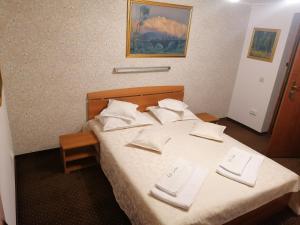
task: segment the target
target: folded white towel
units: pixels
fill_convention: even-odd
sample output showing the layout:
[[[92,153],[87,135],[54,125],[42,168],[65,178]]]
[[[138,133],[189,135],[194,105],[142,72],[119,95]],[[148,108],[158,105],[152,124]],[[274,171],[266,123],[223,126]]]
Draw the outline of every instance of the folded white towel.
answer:
[[[244,150],[234,147],[229,150],[224,159],[220,164],[219,166],[228,171],[232,173],[237,175],[241,175],[243,172],[246,166],[251,158],[251,153],[248,152]]]
[[[252,156],[250,160],[246,166],[241,176],[237,175],[236,175],[226,170],[219,166],[216,171],[218,173],[228,178],[241,183],[247,185],[251,187],[254,187],[256,182],[259,169],[265,157],[261,155],[256,154],[252,154]]]
[[[194,171],[190,178],[186,184],[178,194],[176,198],[160,190],[155,187],[152,188],[151,192],[150,192],[152,196],[173,206],[181,208],[187,211],[192,204],[195,199],[198,192],[200,188],[208,173],[208,169],[203,169],[199,167],[195,167]]]
[[[194,170],[194,168],[191,164],[191,163],[187,161],[182,159],[179,159],[175,161],[175,162],[167,172],[165,175],[163,175],[155,185],[156,187],[162,191],[166,192],[166,193],[176,197],[178,193],[187,182],[191,176]]]

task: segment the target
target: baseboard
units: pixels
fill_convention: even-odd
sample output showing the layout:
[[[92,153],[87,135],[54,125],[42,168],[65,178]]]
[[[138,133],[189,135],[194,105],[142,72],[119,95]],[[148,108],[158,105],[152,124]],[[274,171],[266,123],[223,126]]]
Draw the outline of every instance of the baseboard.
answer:
[[[59,151],[59,148],[52,148],[50,149],[40,150],[32,152],[29,152],[21,154],[15,155],[15,158],[18,158],[30,155],[36,154],[40,154],[45,153],[45,154],[50,151]]]

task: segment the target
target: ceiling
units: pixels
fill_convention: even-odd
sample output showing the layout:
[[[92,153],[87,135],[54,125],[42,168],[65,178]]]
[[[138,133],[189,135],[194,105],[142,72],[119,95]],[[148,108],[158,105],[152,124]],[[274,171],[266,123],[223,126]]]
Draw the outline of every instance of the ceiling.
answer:
[[[254,4],[258,4],[269,3],[274,3],[282,1],[283,0],[240,0],[243,2]]]

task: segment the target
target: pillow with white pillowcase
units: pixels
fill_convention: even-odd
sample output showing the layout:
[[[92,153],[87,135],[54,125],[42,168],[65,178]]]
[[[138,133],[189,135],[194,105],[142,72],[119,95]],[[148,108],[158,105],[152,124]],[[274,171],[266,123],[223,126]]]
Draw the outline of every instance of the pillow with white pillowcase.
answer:
[[[135,120],[125,120],[120,118],[114,117],[105,117],[107,116],[96,117],[99,122],[101,123],[103,132],[104,131],[111,131],[115,130],[124,129],[141,126],[152,125],[153,123],[153,121],[141,112],[138,112],[137,111]]]
[[[160,152],[162,151],[164,147],[171,138],[168,134],[163,133],[156,129],[142,129],[137,135],[129,144],[147,149],[155,151]]]
[[[135,120],[136,115],[138,111],[137,110],[138,105],[128,102],[111,99],[109,99],[109,102],[107,108],[104,109],[96,118],[98,119],[97,117],[111,117],[120,118],[129,121]]]
[[[187,106],[184,102],[174,99],[166,98],[168,99],[164,99],[158,102],[158,105],[162,108],[164,108],[178,112],[182,112],[186,109],[188,108],[188,104]]]
[[[186,108],[183,112],[179,113],[181,116],[181,120],[200,120],[193,112],[187,109]]]
[[[217,141],[222,142],[223,142],[223,134],[226,127],[216,124],[207,122],[199,121],[197,122],[196,122],[190,134],[191,135],[200,137]]]
[[[181,120],[181,115],[177,112],[163,108],[162,108],[155,106],[150,106],[152,107],[147,107],[147,110],[149,110],[161,124],[170,123],[168,122],[173,122]]]
[[[186,109],[182,112],[178,112],[171,110],[163,108],[161,108],[157,106],[152,106],[147,108],[160,122],[162,124],[178,121],[187,120],[198,120],[198,117],[191,112],[190,110]]]
[[[102,128],[101,122],[96,119],[92,119],[87,122],[88,129],[93,131],[94,133],[98,138],[98,139],[100,138],[99,134],[102,130],[101,126]]]

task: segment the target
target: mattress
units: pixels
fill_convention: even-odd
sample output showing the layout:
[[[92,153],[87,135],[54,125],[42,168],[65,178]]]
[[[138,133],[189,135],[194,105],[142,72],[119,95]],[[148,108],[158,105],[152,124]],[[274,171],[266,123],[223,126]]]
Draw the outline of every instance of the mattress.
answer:
[[[147,225],[212,225],[223,224],[263,205],[290,192],[299,192],[299,176],[269,158],[265,158],[258,175],[256,186],[252,188],[221,176],[215,172],[218,164],[231,147],[240,147],[251,151],[255,151],[225,134],[223,143],[188,135],[196,121],[179,121],[163,125],[155,124],[161,131],[169,134],[172,138],[161,154],[127,145],[143,127],[107,132],[103,132],[95,126],[91,126],[100,141],[100,162],[102,169],[112,186],[115,197],[118,203],[130,219],[132,224]],[[191,208],[187,211],[176,208],[158,200],[149,195],[150,190],[161,176],[178,157],[206,167],[210,171],[197,196]],[[295,200],[290,204],[295,210],[300,205]]]

